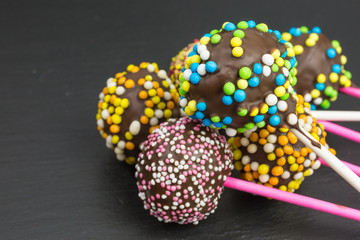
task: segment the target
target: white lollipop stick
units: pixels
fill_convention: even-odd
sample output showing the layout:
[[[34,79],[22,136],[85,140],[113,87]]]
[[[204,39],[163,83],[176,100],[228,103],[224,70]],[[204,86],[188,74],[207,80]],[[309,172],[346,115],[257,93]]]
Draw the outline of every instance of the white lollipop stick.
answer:
[[[316,142],[319,142],[313,138],[306,130],[303,130],[300,126],[301,132],[296,129],[292,128],[289,130],[294,133],[298,139],[302,142],[314,152],[321,158],[336,172],[359,192],[360,192],[360,178],[344,164],[326,148],[319,143],[321,147],[313,146],[311,141],[309,140],[311,139]]]
[[[334,121],[360,121],[360,111],[321,111],[317,110],[315,111],[311,111],[312,116],[317,119],[321,120]]]

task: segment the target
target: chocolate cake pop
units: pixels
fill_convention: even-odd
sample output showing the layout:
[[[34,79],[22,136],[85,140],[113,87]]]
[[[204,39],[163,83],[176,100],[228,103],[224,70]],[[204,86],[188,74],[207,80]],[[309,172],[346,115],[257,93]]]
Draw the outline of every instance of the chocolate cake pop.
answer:
[[[267,125],[267,127],[253,132],[247,131],[243,134],[229,139],[229,143],[234,155],[234,164],[235,168],[239,173],[240,178],[283,190],[292,192],[298,189],[304,178],[313,174],[314,170],[318,169],[321,164],[316,154],[307,147],[291,132],[282,132],[280,129]],[[311,117],[310,112],[310,103],[303,103],[302,96],[299,96],[299,104],[297,108],[299,115],[299,124],[325,147],[329,148],[325,140],[327,134],[322,125],[317,123],[315,118]],[[334,149],[329,149],[332,153],[336,153]]]
[[[216,209],[221,194],[223,190],[223,184],[233,168],[232,161],[232,154],[224,136],[220,135],[217,130],[211,129],[205,126],[198,120],[193,120],[187,117],[178,120],[172,119],[164,123],[150,135],[143,145],[143,150],[139,155],[136,171],[137,183],[139,191],[139,197],[143,200],[145,209],[149,210],[151,215],[157,217],[159,221],[170,222],[176,222],[180,224],[192,223],[197,224],[200,220],[204,219]]]
[[[295,87],[296,92],[304,96],[304,100],[311,103],[312,111],[318,107],[325,109],[329,109],[331,102],[336,100],[338,95],[338,89],[342,87],[350,87],[352,74],[344,69],[347,59],[342,53],[342,49],[339,42],[335,40],[331,40],[325,35],[324,35],[319,27],[315,27],[311,30],[304,26],[297,28],[291,28],[289,32],[284,32],[282,35],[282,39],[291,42],[295,46],[293,50],[297,60],[296,70],[295,72],[297,83]]]
[[[199,41],[198,39],[193,39],[195,40],[191,43],[190,43],[180,51],[179,52],[176,56],[172,58],[172,62],[171,62],[169,70],[168,75],[173,82],[174,82],[176,89],[178,89],[180,84],[179,77],[182,71],[182,70],[185,66],[185,62],[186,58],[193,48]]]
[[[292,45],[284,40],[280,40],[281,36],[279,31],[269,29],[265,23],[257,24],[253,21],[241,21],[236,25],[229,22],[224,23],[221,30],[214,30],[204,35],[189,54],[186,63],[184,72],[180,76],[180,106],[184,108],[185,113],[193,118],[201,119],[205,125],[217,128],[226,128],[226,133],[230,136],[234,136],[237,131],[241,133],[255,126],[264,127],[267,121],[273,127],[280,126],[287,127],[286,120],[288,115],[295,112],[296,101],[291,96],[292,90],[293,68],[296,62],[293,54]],[[276,104],[281,100],[284,107],[281,112]]]
[[[102,137],[106,139],[106,146],[114,150],[118,160],[124,160],[129,164],[134,164],[140,151],[139,145],[146,140],[147,135],[153,131],[161,123],[172,117],[179,117],[179,113],[180,109],[177,104],[179,100],[179,96],[174,86],[164,70],[159,70],[156,63],[152,63],[143,62],[139,66],[129,65],[127,71],[116,74],[115,78],[108,78],[107,85],[99,95],[98,112],[96,116],[98,128]]]

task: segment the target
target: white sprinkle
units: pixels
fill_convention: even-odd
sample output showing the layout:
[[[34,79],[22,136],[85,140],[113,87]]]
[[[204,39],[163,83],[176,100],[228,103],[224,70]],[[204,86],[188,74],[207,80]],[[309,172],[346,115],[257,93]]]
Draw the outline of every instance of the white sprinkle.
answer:
[[[200,53],[206,50],[207,50],[207,46],[205,45],[200,45],[202,44],[198,45],[197,50],[198,53]]]
[[[267,65],[270,66],[272,66],[274,62],[274,57],[272,55],[268,54],[264,54],[262,57],[262,62]]]
[[[116,94],[120,96],[121,95],[125,92],[125,88],[122,86],[120,86],[116,88]]]
[[[250,142],[248,138],[244,137],[240,139],[240,142],[241,146],[247,147],[248,146]]]
[[[317,157],[315,153],[313,152],[312,151],[309,155],[309,159],[311,160],[315,160]]]
[[[297,123],[298,119],[296,115],[292,113],[288,115],[287,118],[287,122],[291,125],[295,125]]]
[[[156,109],[154,113],[156,118],[160,119],[161,118],[165,115],[164,114],[162,110],[158,109]],[[163,128],[163,133],[165,129],[166,132],[167,131],[166,128]]]
[[[123,154],[117,154],[116,156],[119,161],[121,161],[125,160],[125,155]]]
[[[260,182],[264,183],[268,182],[269,178],[270,178],[269,175],[270,174],[263,174],[259,176],[259,178]]]
[[[266,153],[270,153],[274,151],[275,147],[275,145],[271,143],[266,143],[263,148],[263,149]]]
[[[99,119],[97,122],[97,124],[100,128],[104,128],[104,123],[103,119]]]
[[[197,69],[198,74],[202,76],[206,74],[206,71],[205,64],[200,64]]]
[[[284,112],[288,109],[288,105],[285,101],[281,100],[277,103],[277,107],[279,111]]]
[[[306,159],[303,164],[305,168],[306,167],[309,167],[311,164],[311,160],[307,159]]]
[[[285,66],[284,68],[283,66],[282,71],[285,77],[288,77],[289,76],[289,72],[287,68]]]
[[[273,134],[271,134],[267,137],[267,141],[270,143],[274,143],[272,144],[276,143],[277,139],[277,136]]]
[[[251,159],[250,158],[248,155],[244,155],[241,160],[242,164],[245,165],[249,163]]]
[[[280,176],[284,179],[288,179],[290,176],[290,172],[288,171],[284,171],[282,175]]]
[[[103,119],[107,119],[110,115],[107,109],[104,109],[101,113],[101,115]]]
[[[259,163],[257,162],[252,162],[250,166],[252,171],[257,171],[259,166]]]
[[[253,144],[251,144],[247,147],[247,151],[252,154],[256,152],[257,150],[257,145],[252,143]]]
[[[117,145],[120,149],[125,149],[125,145],[126,145],[125,141],[121,140],[120,140]]]
[[[164,70],[159,70],[158,74],[157,74],[159,78],[164,79],[168,78],[167,77],[166,71]]]
[[[226,135],[229,135],[227,136],[232,137],[236,135],[237,131],[236,129],[231,128],[227,128],[225,129]]]
[[[155,66],[152,64],[148,64],[147,69],[149,72],[154,72],[155,70]]]
[[[308,93],[304,95],[304,101],[306,102],[310,102],[312,99],[311,95],[312,94]]]
[[[150,125],[153,126],[157,125],[158,123],[158,118],[154,117],[152,117],[149,122]]]
[[[183,73],[183,75],[184,79],[189,80],[190,78],[191,73],[192,75],[192,70],[190,69],[186,69]]]
[[[108,78],[106,82],[107,85],[112,82],[113,82],[114,78]]]
[[[268,66],[264,66],[263,69],[263,74],[266,78],[267,77],[271,74],[271,68]]]
[[[302,172],[297,172],[299,173],[297,173],[292,177],[296,180],[302,178],[303,174]]]
[[[316,170],[321,166],[321,162],[318,160],[316,160],[312,166],[312,169]]]
[[[200,53],[200,57],[201,59],[206,61],[207,60],[208,60],[210,56],[210,52],[207,50],[205,50]]]
[[[171,93],[167,91],[165,92],[164,93],[164,99],[168,101],[171,100]]]
[[[275,94],[268,94],[265,99],[265,101],[269,106],[273,106],[277,104],[278,99]]]
[[[139,134],[141,126],[140,122],[135,120],[135,121],[132,122],[129,127],[129,131],[133,136],[134,134],[134,136]]]
[[[153,88],[153,83],[150,81],[146,81],[143,85],[145,89],[149,90],[149,89]]]

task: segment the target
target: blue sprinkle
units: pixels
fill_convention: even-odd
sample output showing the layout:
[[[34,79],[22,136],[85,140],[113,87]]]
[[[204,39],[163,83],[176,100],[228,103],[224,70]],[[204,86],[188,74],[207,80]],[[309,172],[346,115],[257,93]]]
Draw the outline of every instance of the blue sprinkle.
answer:
[[[336,52],[334,48],[329,48],[327,51],[327,56],[331,59],[332,59],[336,56]]]
[[[195,44],[193,47],[193,51],[196,52],[197,52],[197,48],[198,44]]]
[[[325,88],[325,84],[323,83],[316,83],[315,86],[315,88],[319,90],[319,91],[323,91]]]
[[[190,68],[192,72],[197,72],[197,69],[200,64],[195,62],[196,63],[192,63],[190,67]]]
[[[272,29],[268,29],[268,32],[271,33],[274,31]]]
[[[257,77],[252,77],[254,78],[250,78],[248,81],[248,85],[251,87],[257,87],[259,84],[259,78]]]
[[[231,31],[236,29],[236,28],[235,24],[234,24],[230,22],[231,23],[227,23],[224,28],[226,31]]]
[[[280,38],[279,43],[283,44],[287,42],[286,40],[281,39]]]
[[[189,57],[193,56],[194,55],[198,55],[196,54],[198,53],[193,51],[189,53],[188,56]]]
[[[222,122],[227,125],[232,123],[232,118],[229,116],[228,116],[224,118]]]
[[[190,76],[190,82],[193,84],[198,84],[200,80],[200,76],[199,74],[195,72],[196,73],[192,73]]]
[[[253,68],[253,72],[258,75],[260,75],[262,73],[263,69],[262,65],[259,63],[255,63]]]
[[[255,123],[258,123],[264,120],[264,115],[256,115],[253,120]]]
[[[280,121],[280,117],[278,115],[274,115],[270,117],[269,121],[270,125],[274,127],[278,125],[279,125]]]
[[[256,26],[256,25],[255,21],[251,20],[247,22],[248,26],[248,27],[252,28]]]
[[[212,124],[217,128],[221,128],[224,124],[220,122],[217,122]]]
[[[209,33],[207,33],[203,35],[203,37],[207,37],[211,38],[213,36]]]
[[[223,96],[222,101],[225,105],[230,105],[234,102],[233,101],[231,96],[224,95],[226,96]]]
[[[286,79],[285,80],[285,76],[283,74],[279,74],[276,78],[276,84],[280,86],[284,84]]]
[[[287,53],[289,53],[287,51],[281,55],[281,58],[283,58],[287,57]]]
[[[202,121],[205,126],[209,126],[213,123],[212,122],[210,119],[206,118],[207,119],[203,119]]]
[[[200,102],[196,104],[196,106],[197,110],[201,111],[205,111],[206,109],[206,103],[204,102]]]
[[[217,64],[213,61],[208,61],[205,66],[207,72],[211,73],[215,72],[217,68]]]
[[[289,32],[292,36],[293,35],[296,33],[297,29],[298,28],[293,27],[291,28],[290,28]]]
[[[205,116],[202,112],[198,111],[196,111],[195,115],[197,119],[201,119],[200,120],[204,118]]]
[[[241,90],[236,90],[234,93],[234,98],[236,102],[243,102],[245,100],[246,96],[246,95],[245,91]]]
[[[280,31],[276,30],[273,31],[273,32],[278,39],[280,40],[281,39],[281,35]]]
[[[312,112],[314,110],[316,110],[316,106],[313,104],[311,104],[311,108]]]
[[[294,57],[293,56],[290,60],[291,68],[293,68],[295,66],[296,62],[296,58]]]
[[[314,33],[320,34],[322,32],[320,27],[316,26],[312,28],[314,29],[310,30]]]
[[[269,107],[268,112],[270,115],[271,113],[271,115],[276,113],[277,111],[277,106],[275,105],[270,107]]]
[[[293,34],[292,35],[296,37],[300,36],[301,34],[302,36],[302,33],[300,29],[301,28],[295,28],[295,30]]]
[[[185,71],[185,67],[183,67],[181,71],[184,72]]]
[[[332,67],[332,71],[338,74],[341,72],[341,66],[338,64],[334,64]]]
[[[193,115],[188,116],[192,119],[196,119],[196,117],[193,113]]]

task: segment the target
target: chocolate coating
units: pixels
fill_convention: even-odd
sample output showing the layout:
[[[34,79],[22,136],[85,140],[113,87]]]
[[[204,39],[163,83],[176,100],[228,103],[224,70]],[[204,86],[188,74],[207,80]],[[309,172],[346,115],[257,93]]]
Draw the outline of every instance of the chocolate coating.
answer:
[[[178,106],[179,96],[174,86],[164,70],[159,70],[156,64],[145,63],[141,63],[139,67],[130,64],[126,72],[118,73],[115,78],[108,79],[107,85],[103,90],[99,97],[97,120],[98,129],[100,133],[106,140],[106,146],[114,150],[119,160],[124,160],[129,164],[134,164],[137,157],[140,151],[139,147],[141,143],[145,141],[148,134],[150,133],[162,123],[171,117],[180,117],[180,109]]]
[[[291,84],[293,71],[291,70],[297,60],[289,55],[287,50],[291,45],[279,39],[272,30],[268,31],[266,24],[261,24],[251,27],[244,27],[239,24],[240,28],[228,28],[229,24],[235,25],[231,23],[225,23],[220,31],[204,35],[194,51],[190,53],[186,61],[186,69],[180,77],[181,84],[180,91],[181,98],[180,105],[188,115],[194,118],[202,119],[204,124],[217,128],[230,128],[242,132],[253,127],[255,123],[259,127],[263,127],[273,114],[269,114],[267,110],[269,106],[266,101],[266,97],[271,94],[275,97],[276,102],[281,99],[287,101],[289,111],[282,113],[275,113],[281,120],[275,124],[281,126],[286,125],[286,117],[289,112],[295,113],[295,101],[291,100],[291,94],[293,90]],[[197,103],[205,103],[206,109],[202,111],[197,108]],[[240,72],[246,68],[251,72],[246,78]],[[247,95],[244,99],[234,97],[238,92]],[[209,63],[216,64],[215,70],[207,69]],[[226,84],[234,88],[225,93]],[[284,77],[282,81],[275,80],[280,74]],[[260,73],[255,70],[255,66],[260,66]],[[257,115],[263,120],[258,121],[254,119]],[[237,32],[242,31],[241,35],[237,38]],[[231,118],[230,124],[224,119]],[[245,82],[245,86],[241,86],[240,81]],[[259,83],[251,84],[254,79]],[[202,65],[206,65],[206,71],[204,71]],[[196,81],[197,73],[200,80]]]
[[[217,208],[218,201],[223,190],[223,184],[233,168],[232,161],[232,154],[224,136],[220,135],[217,130],[206,127],[199,121],[185,117],[178,120],[172,119],[164,123],[149,136],[143,147],[143,151],[139,155],[136,171],[137,183],[139,191],[139,197],[143,200],[145,209],[149,210],[151,215],[157,217],[159,221],[170,222],[176,222],[180,224],[192,223],[197,224],[200,220],[204,219]]]
[[[285,40],[289,41],[293,44],[297,61],[296,70],[297,83],[294,88],[298,94],[304,95],[305,101],[312,103],[312,109],[320,108],[327,109],[331,106],[330,102],[335,101],[337,98],[339,88],[351,86],[351,74],[343,68],[347,60],[345,56],[341,55],[342,49],[338,41],[332,41],[317,28],[310,32],[306,27],[302,27],[302,33],[300,28],[292,28],[290,33],[283,33],[282,35]]]

